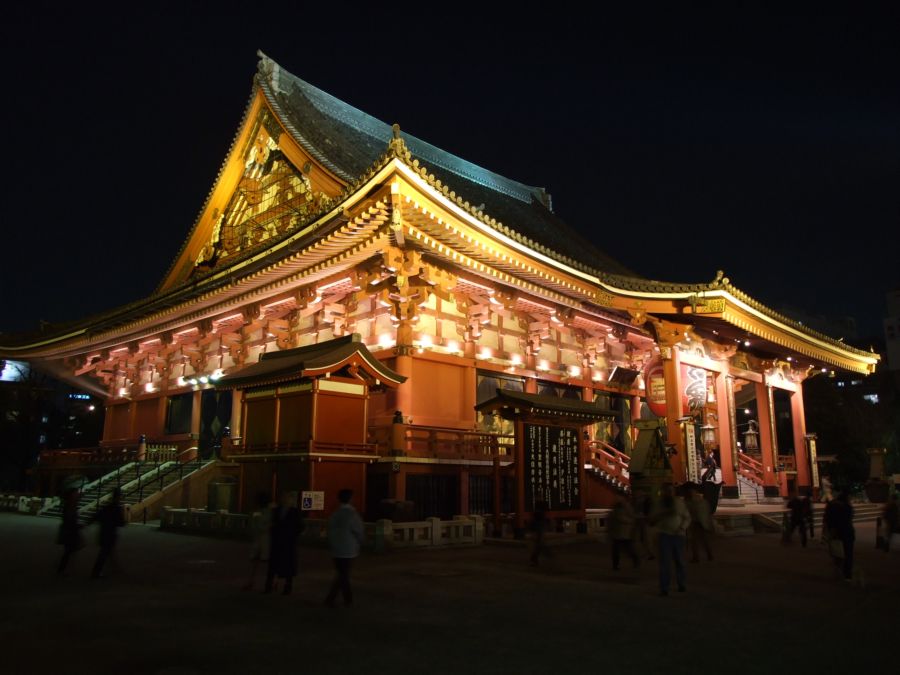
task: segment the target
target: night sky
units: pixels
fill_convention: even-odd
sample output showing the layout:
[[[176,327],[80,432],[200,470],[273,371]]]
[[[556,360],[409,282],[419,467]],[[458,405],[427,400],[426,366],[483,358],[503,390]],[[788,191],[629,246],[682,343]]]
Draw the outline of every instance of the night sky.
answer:
[[[363,16],[335,3],[332,17],[262,3],[214,16],[191,5],[154,4],[152,12],[109,15],[79,6],[65,11],[27,2],[4,9],[3,36],[5,145],[2,288],[4,333],[36,328],[39,320],[62,323],[139,299],[153,292],[193,224],[241,120],[260,48],[292,73],[388,123],[496,172],[551,191],[555,212],[637,273],[650,278],[683,282],[710,281],[721,267],[739,288],[773,308],[799,307],[813,314],[856,317],[863,335],[880,333],[886,291],[900,286],[897,226],[900,216],[900,23],[896,15],[790,16],[741,11],[663,14],[646,4],[635,15],[585,14],[581,4],[564,12],[491,16],[448,3],[419,6],[441,17],[412,17],[386,5]]]

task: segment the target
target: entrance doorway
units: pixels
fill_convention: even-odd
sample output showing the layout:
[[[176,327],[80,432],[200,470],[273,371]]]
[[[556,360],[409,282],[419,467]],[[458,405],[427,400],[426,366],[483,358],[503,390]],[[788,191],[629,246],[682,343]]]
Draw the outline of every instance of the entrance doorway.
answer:
[[[201,404],[200,427],[198,443],[199,454],[202,458],[207,459],[218,456],[224,429],[230,426],[232,407],[232,390],[223,390],[210,389],[202,391]]]

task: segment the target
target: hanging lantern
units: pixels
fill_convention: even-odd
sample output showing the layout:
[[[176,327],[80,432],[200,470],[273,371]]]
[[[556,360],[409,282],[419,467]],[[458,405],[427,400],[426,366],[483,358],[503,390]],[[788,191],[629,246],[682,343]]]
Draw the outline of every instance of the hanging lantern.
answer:
[[[755,420],[750,420],[748,429],[744,434],[744,449],[747,451],[755,451],[759,449],[759,436],[757,424]]]
[[[707,423],[700,427],[701,437],[701,443],[706,447],[714,446],[716,442],[716,427],[710,423],[709,419],[712,414],[707,414]]]

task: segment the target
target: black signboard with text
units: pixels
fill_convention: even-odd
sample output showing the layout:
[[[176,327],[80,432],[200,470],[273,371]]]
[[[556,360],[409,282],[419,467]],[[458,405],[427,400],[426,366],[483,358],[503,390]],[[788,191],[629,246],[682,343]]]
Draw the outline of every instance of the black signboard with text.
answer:
[[[577,510],[581,508],[581,501],[579,437],[577,428],[534,424],[523,424],[525,499],[526,510],[533,511],[537,501],[544,500],[551,511]]]

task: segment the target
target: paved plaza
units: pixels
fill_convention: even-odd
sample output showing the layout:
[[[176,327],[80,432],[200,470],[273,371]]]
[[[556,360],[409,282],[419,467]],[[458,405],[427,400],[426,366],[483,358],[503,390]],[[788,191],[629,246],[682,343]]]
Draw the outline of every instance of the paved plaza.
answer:
[[[658,598],[656,563],[647,561],[639,572],[611,570],[608,546],[593,541],[554,546],[554,558],[536,569],[528,566],[526,548],[510,544],[439,550],[415,550],[363,555],[354,568],[355,607],[328,609],[322,603],[332,572],[326,549],[301,548],[300,573],[292,597],[242,591],[249,569],[247,543],[160,532],[152,526],[132,525],[123,530],[119,554],[120,572],[98,581],[88,578],[96,551],[94,528],[85,531],[89,545],[72,560],[67,578],[57,578],[53,570],[61,550],[54,543],[57,521],[0,513],[2,600],[0,673],[108,673],[185,675],[195,673],[550,673],[779,673],[892,671],[899,667],[900,554],[875,551],[873,524],[858,525],[857,560],[866,577],[865,589],[837,580],[817,539],[806,549],[783,546],[775,533],[715,540],[716,561],[688,565],[688,591]]]

